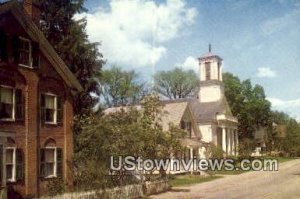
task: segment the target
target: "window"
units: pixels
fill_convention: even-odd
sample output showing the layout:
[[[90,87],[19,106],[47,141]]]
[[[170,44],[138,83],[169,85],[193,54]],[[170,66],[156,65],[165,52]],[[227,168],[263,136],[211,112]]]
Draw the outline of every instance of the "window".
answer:
[[[14,97],[14,89],[7,87],[0,87],[0,119],[14,120],[14,106],[15,102]]]
[[[7,148],[6,151],[6,175],[7,181],[13,182],[14,180],[15,182],[15,163],[16,165],[15,158],[15,148]]]
[[[7,37],[5,33],[1,30],[0,31],[0,61],[6,61],[7,59]]]
[[[6,168],[6,178],[8,182],[15,182],[23,178],[23,157],[21,149],[18,149],[14,147],[7,147],[6,150],[6,162],[5,160]]]
[[[45,178],[49,178],[56,177],[62,175],[62,149],[54,147],[48,147],[41,149],[40,160],[40,176]]]
[[[210,62],[206,62],[205,65],[206,76],[206,80],[210,80],[211,78],[211,71]]]
[[[185,121],[182,120],[181,123],[181,129],[186,130],[189,134],[188,135],[190,139],[191,137],[192,129],[191,122]]]
[[[45,95],[45,122],[50,123],[56,123],[56,97],[54,96],[49,95]]]
[[[221,80],[220,76],[221,78],[221,64],[222,63],[218,62],[218,80]]]
[[[20,38],[19,51],[19,64],[24,66],[28,66],[31,67],[31,44],[30,40],[24,38]]]
[[[18,89],[15,89],[11,87],[4,86],[0,86],[0,119],[3,120],[12,120],[10,121],[18,120],[22,120],[23,118],[23,101],[22,90]]]
[[[40,60],[39,45],[39,44],[35,42],[25,38],[16,36],[13,39],[13,57],[14,62],[21,66],[29,67],[31,68],[35,68],[39,67]]]
[[[62,107],[61,100],[58,96],[51,94],[42,94],[41,104],[42,108],[42,118],[45,124],[58,124],[62,122],[62,116],[63,118],[62,111]]]

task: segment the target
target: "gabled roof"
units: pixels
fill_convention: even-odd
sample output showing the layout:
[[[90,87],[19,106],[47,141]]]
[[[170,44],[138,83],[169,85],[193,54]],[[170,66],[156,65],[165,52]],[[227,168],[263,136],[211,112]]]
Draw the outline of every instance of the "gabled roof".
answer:
[[[204,54],[199,57],[199,60],[204,60],[214,58],[218,58],[216,59],[222,60],[222,58],[215,54],[211,52],[208,52]]]
[[[30,18],[24,11],[21,5],[16,1],[10,1],[0,5],[0,15],[5,13],[10,12],[23,28],[33,41],[40,43],[40,49],[43,54],[48,60],[52,65],[58,73],[70,88],[76,89],[78,91],[82,91],[83,89],[79,82],[63,61],[56,52],[52,46],[47,40],[43,34]]]
[[[169,125],[167,124],[172,123],[175,125],[180,125],[181,120],[187,108],[188,104],[188,102],[184,101],[181,102],[171,101],[167,103],[164,101],[162,101],[163,107],[162,119],[164,124]],[[140,105],[136,105],[134,106],[124,106],[114,107],[108,108],[104,110],[104,114],[108,114],[117,112],[122,110],[127,111],[131,109],[129,108],[135,108],[138,110],[142,110],[142,106]]]
[[[191,109],[190,102],[185,99],[180,99],[176,100],[169,100],[161,101],[163,106],[162,113],[162,123],[163,129],[167,129],[170,122],[176,126],[179,126],[182,119],[185,113],[187,112],[190,114],[191,118],[194,122],[195,123],[197,122],[192,110]],[[142,106],[140,105],[136,105],[134,106],[124,106],[114,107],[108,108],[104,110],[104,114],[109,114],[117,112],[122,110],[127,111],[134,107],[138,110],[142,110]],[[197,131],[196,133],[199,133],[196,127],[195,131]]]
[[[210,121],[215,120],[217,114],[224,114],[228,116],[232,116],[232,113],[228,104],[227,100],[224,97],[223,99],[218,101],[212,102],[202,102],[202,103],[197,99],[193,99],[191,100],[191,104],[192,110],[195,116],[198,123]]]
[[[172,123],[175,125],[179,126],[182,118],[186,110],[187,110],[188,102],[174,102],[172,103],[165,103],[163,110],[165,113],[165,115],[163,117],[163,124],[165,125],[169,125],[167,124]]]

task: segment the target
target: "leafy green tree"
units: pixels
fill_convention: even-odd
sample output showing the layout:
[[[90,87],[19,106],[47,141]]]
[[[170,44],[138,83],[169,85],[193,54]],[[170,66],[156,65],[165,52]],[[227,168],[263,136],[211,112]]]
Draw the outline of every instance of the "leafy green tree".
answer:
[[[199,80],[195,72],[192,70],[185,71],[181,68],[176,68],[170,71],[161,71],[154,75],[155,84],[154,89],[156,91],[160,94],[170,99],[185,98],[193,94],[196,90],[199,84]]]
[[[292,118],[287,114],[283,112],[273,111],[272,114],[272,121],[273,121],[275,125],[273,129],[272,133],[269,134],[269,141],[270,139],[269,145],[270,151],[274,151],[283,152],[292,156],[299,156],[300,154],[300,124],[293,118]],[[280,131],[285,131],[282,133],[278,132]],[[282,127],[284,128],[279,128]]]
[[[83,5],[85,0],[39,0],[41,1],[36,1],[39,5],[41,13],[41,29],[46,37],[69,68],[75,75],[83,87],[84,91],[76,95],[74,106],[76,114],[81,114],[89,112],[96,101],[90,96],[90,92],[99,93],[97,83],[94,78],[97,73],[99,73],[103,63],[102,56],[98,49],[98,43],[92,43],[88,40],[88,36],[86,33],[86,19],[76,20],[74,18],[75,14],[86,11]]]
[[[239,137],[240,141],[240,150],[244,150],[239,153],[249,153],[255,146],[255,142],[251,142],[254,138],[254,134],[258,127],[265,127],[270,129],[272,125],[271,108],[271,104],[266,98],[263,87],[259,85],[253,86],[250,80],[246,80],[242,81],[237,77],[230,73],[224,73],[223,76],[225,88],[225,95],[231,108],[233,114],[237,117],[239,122],[238,126],[238,130],[240,133]]]
[[[110,69],[104,70],[100,76],[98,76],[98,80],[100,84],[100,89],[101,93],[100,97],[104,99],[105,104],[110,107],[115,106],[134,104],[140,101],[144,94],[145,88],[145,83],[139,81],[139,77],[137,73],[133,70],[129,71],[125,71],[118,67],[113,67]]]
[[[76,172],[74,177],[76,186],[82,189],[91,189],[103,186],[112,186],[128,184],[131,180],[125,171],[114,172],[115,175],[108,175],[110,171],[110,156],[118,157],[119,156],[129,156],[140,157],[144,159],[164,159],[169,157],[171,153],[181,150],[180,140],[186,133],[180,129],[171,125],[169,130],[163,130],[160,121],[160,119],[164,113],[162,111],[162,105],[157,96],[151,95],[146,97],[141,101],[142,110],[132,107],[128,107],[116,112],[102,116],[96,115],[88,116],[85,120],[81,120],[83,128],[82,133],[76,137],[78,145],[74,159],[74,168]]]

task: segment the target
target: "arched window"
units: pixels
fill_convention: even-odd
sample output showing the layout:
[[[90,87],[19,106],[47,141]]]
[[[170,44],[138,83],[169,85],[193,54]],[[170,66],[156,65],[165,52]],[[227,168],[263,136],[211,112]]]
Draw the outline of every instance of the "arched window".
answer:
[[[211,71],[210,62],[205,62],[205,68],[206,76],[206,80],[210,80],[211,78]]]
[[[62,174],[63,153],[61,148],[56,148],[56,143],[54,139],[48,139],[45,143],[44,147],[40,149],[40,176],[46,178],[51,178],[61,176]]]
[[[23,153],[21,149],[16,147],[15,142],[11,137],[7,138],[8,145],[5,149],[5,154],[6,176],[6,180],[9,182],[16,182],[22,179],[23,177]]]

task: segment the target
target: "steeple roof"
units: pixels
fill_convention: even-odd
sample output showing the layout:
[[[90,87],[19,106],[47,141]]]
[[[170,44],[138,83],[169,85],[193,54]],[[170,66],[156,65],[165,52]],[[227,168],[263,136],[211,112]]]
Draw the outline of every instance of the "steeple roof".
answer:
[[[216,59],[222,60],[222,58],[215,54],[211,52],[211,44],[209,44],[209,51],[208,52],[204,54],[199,57],[199,60],[204,60],[214,58],[218,58]]]

